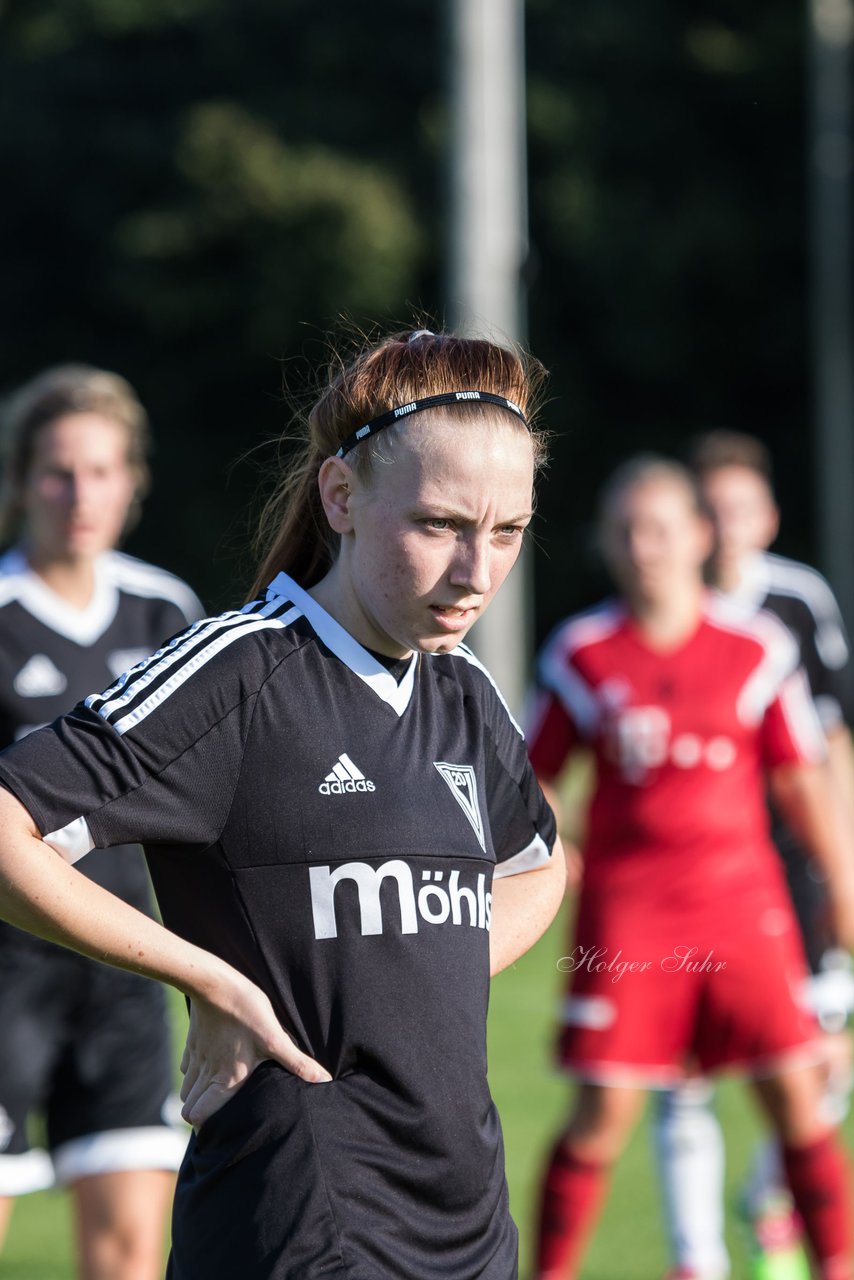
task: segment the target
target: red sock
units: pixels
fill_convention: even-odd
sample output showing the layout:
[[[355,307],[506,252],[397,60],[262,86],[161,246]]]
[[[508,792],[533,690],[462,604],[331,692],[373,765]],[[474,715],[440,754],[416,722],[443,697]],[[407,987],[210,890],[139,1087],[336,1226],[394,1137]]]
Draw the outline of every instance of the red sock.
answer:
[[[581,1161],[573,1155],[569,1141],[563,1136],[553,1150],[543,1184],[537,1251],[537,1275],[542,1280],[546,1277],[559,1277],[563,1280],[572,1280],[583,1250],[591,1233],[608,1182],[609,1166]]]
[[[806,1233],[824,1277],[828,1280],[852,1280],[852,1235],[850,1174],[846,1158],[835,1136],[831,1133],[804,1147],[783,1147],[783,1156],[786,1175],[796,1206],[803,1220]]]

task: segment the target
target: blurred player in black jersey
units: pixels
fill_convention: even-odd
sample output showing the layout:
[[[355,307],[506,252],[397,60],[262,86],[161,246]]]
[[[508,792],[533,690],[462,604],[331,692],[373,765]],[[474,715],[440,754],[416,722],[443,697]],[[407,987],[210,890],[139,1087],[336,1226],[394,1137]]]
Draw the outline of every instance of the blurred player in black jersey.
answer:
[[[4,747],[59,717],[70,705],[155,650],[161,642],[199,616],[202,608],[188,587],[168,573],[113,550],[136,515],[148,481],[146,415],[131,387],[116,374],[81,366],[59,366],[43,372],[5,403],[0,538],[8,549],[0,559],[0,746]],[[153,1280],[161,1274],[164,1229],[173,1177],[182,1157],[186,1138],[167,1122],[172,1068],[163,991],[158,985],[87,959],[3,923],[0,935],[0,1246],[15,1197],[57,1183],[70,1187],[74,1200],[80,1276],[87,1280]],[[140,848],[126,845],[88,858],[84,873],[142,911],[151,912],[149,880]],[[48,1150],[31,1146],[28,1122],[34,1111],[42,1114]]]
[[[696,440],[691,460],[716,529],[716,548],[710,567],[712,581],[728,600],[751,613],[761,609],[777,614],[795,637],[828,744],[828,767],[843,832],[854,833],[854,754],[849,727],[854,721],[851,661],[843,623],[830,586],[812,567],[767,552],[777,535],[780,517],[773,495],[771,459],[763,443],[751,436],[720,429]],[[670,1238],[679,1277],[722,1280],[729,1267],[723,1236],[723,1141],[712,1106],[711,1088],[699,1081],[660,1097],[654,1128],[663,1180]],[[804,997],[825,1030],[828,1079],[825,1114],[836,1123],[845,1117],[852,1080],[851,1043],[844,1026],[854,1006],[854,980],[849,953],[839,948],[828,930],[825,893],[820,877],[781,818],[772,812],[774,841],[784,863],[812,974]],[[745,1190],[744,1209],[752,1224],[751,1280],[809,1280],[809,1268],[798,1241],[799,1227],[783,1178],[777,1145],[770,1142],[759,1151]]]
[[[249,604],[197,625],[52,726],[23,740],[0,758],[0,910],[17,923],[124,967],[170,981],[191,997],[190,1029],[184,1059],[184,1116],[195,1126],[176,1190],[169,1280],[515,1280],[518,1242],[509,1212],[500,1125],[486,1080],[486,1023],[489,977],[523,953],[554,918],[563,894],[565,869],[551,814],[529,766],[524,740],[487,672],[461,641],[512,569],[532,514],[533,480],[543,443],[530,424],[541,366],[493,343],[419,331],[391,336],[334,368],[309,417],[307,440],[281,477],[262,524],[263,555]],[[68,863],[132,835],[144,844],[165,929],[79,876]]]

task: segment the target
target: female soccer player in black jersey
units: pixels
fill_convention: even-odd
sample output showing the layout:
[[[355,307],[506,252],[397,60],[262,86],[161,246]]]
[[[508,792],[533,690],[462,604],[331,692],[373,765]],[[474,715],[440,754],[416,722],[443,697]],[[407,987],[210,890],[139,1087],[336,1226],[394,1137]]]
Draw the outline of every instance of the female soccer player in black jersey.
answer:
[[[0,558],[0,746],[5,747],[62,714],[79,698],[112,679],[203,613],[189,587],[172,575],[113,549],[136,512],[147,485],[147,417],[133,389],[117,374],[87,366],[63,365],[44,370],[21,388],[3,406],[3,488],[0,500],[0,541],[10,547]],[[154,1280],[162,1274],[163,1240],[174,1178],[186,1145],[186,1135],[167,1121],[174,1078],[164,994],[158,985],[100,964],[0,922],[0,1248],[15,1198],[58,1181],[72,1192],[80,1280]],[[82,865],[84,874],[142,911],[153,913],[149,880],[140,848],[128,845],[95,854]],[[28,1121],[35,1111],[43,1115],[47,1151],[29,1146]]]
[[[530,770],[522,736],[488,674],[461,641],[515,563],[532,509],[532,482],[542,445],[528,423],[541,370],[491,342],[418,332],[389,337],[337,371],[308,417],[309,438],[268,509],[262,532],[268,546],[250,604],[196,625],[63,719],[17,746],[0,761],[2,911],[15,923],[127,968],[169,981],[189,995],[192,1019],[184,1061],[184,1112],[196,1129],[178,1179],[170,1280],[305,1280],[317,1276],[356,1280],[509,1280],[516,1275],[516,1237],[508,1212],[500,1127],[486,1082],[485,1025],[489,977],[525,951],[547,926],[562,897],[564,873],[552,816]],[[132,837],[144,844],[166,929],[144,918],[76,875],[70,864],[90,850]]]

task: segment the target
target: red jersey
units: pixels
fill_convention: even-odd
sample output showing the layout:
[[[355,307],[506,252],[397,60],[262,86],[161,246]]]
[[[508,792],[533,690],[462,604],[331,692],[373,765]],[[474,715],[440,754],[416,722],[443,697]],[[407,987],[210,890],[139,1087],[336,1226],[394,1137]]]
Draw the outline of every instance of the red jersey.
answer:
[[[760,613],[747,618],[709,595],[694,633],[669,652],[653,649],[622,604],[610,602],[561,624],[543,649],[538,667],[539,692],[529,732],[529,750],[536,772],[545,780],[555,779],[574,747],[588,745],[596,755],[597,779],[585,849],[585,885],[652,895],[659,906],[720,903],[729,894],[780,879],[778,859],[769,838],[764,773],[778,764],[821,761],[825,741],[790,634],[772,615]]]

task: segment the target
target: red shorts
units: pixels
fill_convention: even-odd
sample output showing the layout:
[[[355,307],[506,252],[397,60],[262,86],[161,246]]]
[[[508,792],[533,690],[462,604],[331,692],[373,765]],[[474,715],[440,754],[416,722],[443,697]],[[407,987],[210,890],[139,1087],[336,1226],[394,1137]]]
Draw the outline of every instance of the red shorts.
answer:
[[[802,1001],[808,971],[792,907],[780,890],[770,888],[734,897],[712,916],[707,908],[664,912],[654,900],[644,902],[607,891],[585,889],[581,896],[575,942],[559,966],[571,976],[559,1044],[561,1066],[586,1080],[610,1084],[672,1085],[689,1072],[740,1068],[753,1075],[772,1074],[782,1066],[817,1059],[817,1026]]]

